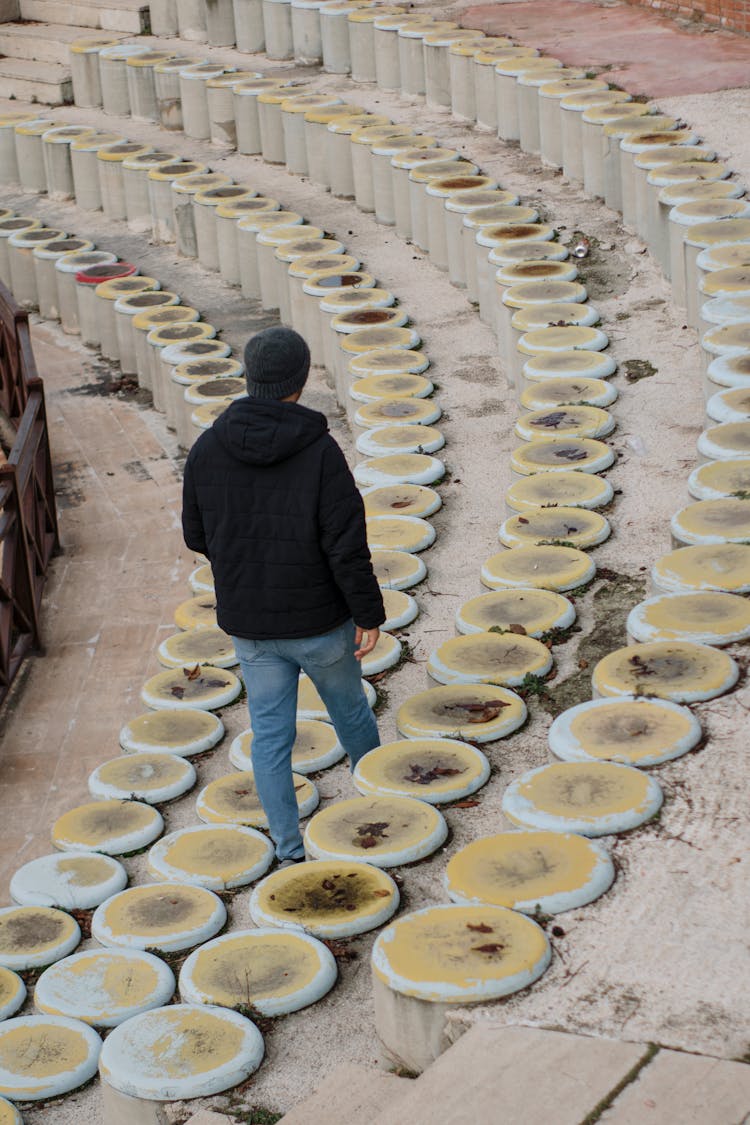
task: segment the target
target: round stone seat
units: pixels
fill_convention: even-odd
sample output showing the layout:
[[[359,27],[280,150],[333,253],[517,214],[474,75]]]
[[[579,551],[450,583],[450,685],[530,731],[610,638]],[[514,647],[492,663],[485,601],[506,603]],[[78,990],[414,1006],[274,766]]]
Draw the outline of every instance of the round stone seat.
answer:
[[[214,594],[206,593],[186,600],[178,605],[175,610],[174,621],[177,627],[184,630],[216,626],[216,600]]]
[[[715,500],[725,498],[735,498],[736,493],[750,493],[750,456],[724,461],[711,461],[697,467],[688,477],[688,492],[697,500]]]
[[[310,774],[334,765],[344,757],[345,753],[331,724],[320,720],[309,719],[298,721],[296,725],[296,737],[292,750],[292,767],[295,772],[304,775]],[[238,770],[252,770],[252,746],[253,734],[250,728],[236,736],[230,747],[229,754],[230,763]]]
[[[473,841],[458,851],[448,863],[444,877],[445,890],[452,901],[463,905],[490,904],[532,914],[538,913],[555,914],[588,904],[607,891],[614,880],[615,870],[611,857],[601,844],[575,834],[546,831],[514,831],[486,837]]]
[[[387,632],[404,628],[414,621],[418,615],[419,611],[416,600],[410,595],[400,591],[391,589],[381,589],[386,615],[386,619],[381,628]]]
[[[350,385],[349,392],[350,396],[355,402],[368,403],[375,403],[383,399],[425,399],[434,392],[434,386],[430,380],[420,374],[408,372],[401,373],[368,375],[357,379]],[[398,355],[410,354],[399,352]]]
[[[251,1007],[265,1016],[273,1017],[300,1010],[322,999],[336,983],[338,972],[335,958],[323,943],[306,933],[263,927],[224,935],[205,944],[190,955],[181,969],[179,981],[180,995],[185,1001],[196,1004],[217,1004],[225,1008]]]
[[[396,484],[392,485],[364,488],[363,495],[366,516],[405,515],[427,518],[440,509],[442,502],[439,494],[432,489],[424,486],[409,484]]]
[[[382,1002],[383,987],[402,996],[439,1004],[462,1004],[497,999],[527,987],[545,971],[552,956],[544,931],[531,919],[501,907],[488,905],[476,906],[443,904],[427,907],[403,916],[381,933],[375,943],[372,956],[373,978],[376,985],[376,1024],[378,1004]]]
[[[650,572],[653,590],[658,593],[675,593],[719,591],[745,595],[750,593],[750,544],[725,543],[708,546],[694,546],[682,547],[659,558]]]
[[[237,824],[252,827],[268,827],[268,820],[257,792],[252,771],[246,770],[228,774],[211,782],[201,790],[196,800],[196,809],[198,816],[205,824]],[[319,805],[318,791],[313,783],[300,775],[293,774],[294,784],[300,818],[307,816]]]
[[[689,641],[720,647],[747,640],[750,636],[750,600],[738,595],[722,592],[709,591],[705,592],[661,594],[650,598],[633,607],[627,618],[627,633],[634,642],[669,641]]]
[[[107,855],[124,855],[151,844],[163,832],[164,824],[159,812],[146,803],[132,800],[100,800],[76,807],[59,817],[52,827],[51,838],[53,845],[61,851],[76,851],[101,852]]]
[[[189,580],[191,588],[196,594],[207,593],[214,593],[214,583],[213,576],[210,564],[203,564],[195,569],[191,574]]]
[[[683,545],[712,545],[726,543],[747,543],[750,539],[750,500],[736,497],[730,497],[722,499],[701,500],[689,505],[678,512],[671,518],[671,532],[675,546]]]
[[[104,947],[143,950],[154,950],[165,953],[191,949],[216,935],[226,922],[226,910],[221,899],[207,889],[171,882],[129,888],[117,894],[97,908],[92,919],[92,936]]]
[[[502,630],[538,638],[555,630],[567,630],[574,622],[577,615],[571,601],[552,591],[531,588],[521,589],[501,590],[477,596],[464,603],[456,613],[456,629],[461,634],[483,633],[491,629]]]
[[[100,1074],[104,1082],[130,1097],[156,1101],[187,1099],[219,1093],[243,1082],[260,1066],[264,1053],[263,1037],[254,1024],[246,1017],[222,1007],[181,1004],[155,1009],[137,1016],[116,1028],[107,1038],[100,1060]]]
[[[551,670],[553,662],[548,648],[539,640],[514,632],[500,633],[480,632],[460,636],[446,641],[430,655],[427,665],[428,674],[440,684],[490,683],[513,687],[521,686],[527,676],[545,677]]]
[[[196,772],[191,763],[178,755],[159,753],[139,753],[120,756],[102,764],[89,776],[88,785],[92,797],[101,800],[127,800],[136,799],[152,805],[175,799],[190,790],[196,782]]]
[[[735,661],[726,653],[704,644],[674,641],[658,641],[631,645],[613,651],[599,661],[593,671],[592,681],[594,696],[619,698],[636,694],[645,694],[678,702],[692,703],[713,699],[734,687],[739,676],[739,669]]]
[[[389,485],[397,483],[430,485],[441,480],[445,473],[445,466],[441,460],[423,453],[392,453],[384,456],[369,457],[357,464],[354,469],[354,477],[357,484],[361,486]]]
[[[702,739],[701,725],[689,709],[670,701],[632,696],[618,699],[600,699],[587,701],[568,709],[555,718],[548,733],[549,748],[556,757],[564,761],[577,762],[608,761],[640,767],[653,766],[680,757],[696,747]]]
[[[444,447],[445,441],[443,434],[435,426],[410,424],[398,425],[379,425],[363,432],[356,440],[356,449],[366,457],[382,457],[393,454],[432,454]]]
[[[368,545],[373,549],[403,550],[409,553],[417,553],[428,548],[434,543],[436,536],[433,526],[425,520],[415,516],[403,515],[391,515],[387,516],[366,516],[366,526]]]
[[[596,565],[585,552],[573,547],[553,545],[536,545],[503,551],[491,557],[481,568],[480,578],[483,585],[491,589],[528,588],[538,588],[561,592],[571,591],[585,585],[595,577]]]
[[[570,437],[598,439],[611,433],[615,427],[615,419],[609,412],[596,406],[578,405],[560,405],[551,409],[538,409],[522,415],[516,423],[515,432],[517,436],[527,441],[553,436],[560,439]]]
[[[397,886],[386,872],[364,862],[330,861],[317,860],[278,870],[265,878],[253,891],[250,902],[250,914],[256,926],[271,926],[283,929],[303,930],[318,938],[344,938],[371,931],[390,919],[398,908],[400,899]]]
[[[408,552],[388,549],[371,549],[371,555],[374,571],[379,584],[383,589],[402,590],[410,588],[418,584],[426,577],[427,569],[424,562],[417,556]]]
[[[121,747],[130,753],[166,753],[186,757],[202,753],[215,747],[225,735],[224,726],[220,719],[209,711],[187,708],[182,710],[149,711],[128,722],[120,731],[119,739]]]
[[[217,626],[207,626],[184,630],[165,639],[159,646],[157,654],[159,663],[169,668],[193,668],[197,666],[206,666],[226,668],[236,665],[238,661],[232,639]]]
[[[382,398],[362,405],[355,410],[354,421],[355,425],[368,429],[384,425],[432,425],[440,419],[442,412],[438,404],[434,400],[428,399],[398,397],[400,398]]]
[[[483,786],[489,778],[489,765],[486,758],[478,749],[454,738],[409,739],[384,744],[371,751],[357,763],[353,777],[355,787],[364,797],[403,797],[416,798],[429,804],[443,804],[469,796]]]
[[[11,879],[10,890],[12,899],[21,905],[56,907],[69,911],[93,909],[105,900],[126,887],[128,879],[126,870],[120,862],[110,856],[91,854],[56,853],[32,860],[17,870]]]
[[[10,1102],[0,1095],[0,1125],[23,1125],[23,1119],[18,1109]]]
[[[360,797],[339,801],[315,814],[308,824],[304,836],[305,849],[312,859],[365,861],[377,867],[392,867],[418,861],[433,853],[445,842],[448,832],[444,817],[427,802],[409,797],[378,796]]]
[[[537,473],[561,472],[573,469],[587,473],[602,473],[614,463],[614,454],[610,447],[599,439],[572,436],[567,438],[563,437],[534,438],[511,452],[511,469],[517,476],[527,476]]]
[[[437,687],[412,696],[399,706],[397,714],[397,725],[399,732],[409,739],[453,739],[468,738],[473,742],[483,743],[506,737],[523,725],[528,715],[524,700],[509,689],[485,684],[459,685],[455,684]]]
[[[161,672],[150,678],[142,688],[141,697],[143,704],[157,710],[182,709],[193,708],[212,710],[228,705],[238,697],[242,689],[241,680],[230,671],[209,665],[197,665],[191,668],[179,668]]]
[[[169,1003],[174,993],[176,983],[172,971],[164,961],[148,952],[92,949],[66,958],[44,971],[36,985],[34,999],[37,1009],[49,1015],[65,1015],[97,1027],[114,1027],[140,1013]]]
[[[376,675],[397,665],[401,658],[402,648],[400,641],[381,628],[376,644],[371,652],[362,657],[360,663],[362,675],[366,677]]]
[[[0,1022],[14,1015],[24,1005],[27,995],[26,987],[21,977],[10,968],[0,967]],[[3,1119],[0,1115],[0,1123]]]
[[[81,939],[81,931],[75,919],[58,909],[34,906],[0,907],[0,966],[19,971],[46,966],[64,957],[77,947]]]
[[[614,386],[602,379],[582,377],[560,377],[538,380],[530,383],[521,393],[520,404],[523,409],[529,411],[547,411],[572,404],[581,404],[589,407],[604,408],[615,402],[618,396]],[[587,436],[601,436],[594,434]]]
[[[626,831],[639,826],[656,814],[661,806],[663,798],[661,787],[654,779],[635,768],[606,761],[592,762],[559,762],[528,771],[512,782],[505,791],[502,801],[503,812],[508,819],[522,827],[560,832],[572,832],[587,836],[601,836]]]
[[[559,505],[588,509],[594,509],[608,505],[613,500],[614,492],[611,484],[605,479],[596,475],[575,470],[552,472],[541,472],[518,479],[507,490],[505,496],[506,506],[510,511],[525,514],[536,509]]]
[[[218,892],[246,885],[263,876],[273,862],[274,847],[265,835],[249,827],[231,824],[206,824],[192,826],[172,832],[153,845],[148,854],[148,872],[157,880],[184,883]]]
[[[92,1028],[78,1020],[61,1016],[33,1015],[9,1019],[0,1025],[0,1086],[8,1097],[20,1102],[37,1102],[60,1096],[81,1087],[96,1074],[102,1044],[100,1037]]]
[[[708,428],[699,436],[697,444],[698,451],[706,460],[727,460],[744,459],[750,457],[750,421],[721,423]],[[750,323],[748,323],[748,347],[750,347]]]
[[[581,508],[558,505],[551,508],[531,510],[512,516],[504,521],[500,528],[499,538],[505,547],[514,548],[525,546],[561,543],[584,550],[597,546],[608,538],[611,530],[608,520],[599,513]]]

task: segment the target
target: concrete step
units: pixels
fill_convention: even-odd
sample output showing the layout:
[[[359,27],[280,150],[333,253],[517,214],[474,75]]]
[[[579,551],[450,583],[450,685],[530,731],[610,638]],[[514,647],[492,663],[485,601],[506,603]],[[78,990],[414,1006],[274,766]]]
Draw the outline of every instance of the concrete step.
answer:
[[[407,1096],[413,1085],[412,1081],[359,1065],[346,1063],[339,1066],[325,1078],[312,1096],[296,1106],[281,1118],[279,1125],[310,1125],[314,1122],[324,1122],[328,1125],[372,1125],[378,1114],[388,1108],[396,1114],[403,1098]],[[393,1117],[402,1123],[408,1119],[399,1117]]]
[[[0,58],[0,97],[48,105],[55,105],[71,103],[73,99],[70,69],[58,63],[50,63],[33,60],[16,58]]]
[[[480,1122],[521,1122],[525,1125],[578,1125],[649,1053],[646,1045],[592,1038],[532,1028],[475,1025],[413,1082],[394,1108],[383,1106],[371,1125],[434,1125],[435,1120],[457,1125],[476,1125]]]
[[[623,1090],[601,1117],[601,1125],[630,1125],[634,1122],[646,1122],[650,1125],[709,1125],[731,1125],[748,1120],[750,1113],[750,1066],[743,1063],[661,1049],[651,1063],[641,1071],[636,1080]]]
[[[70,44],[82,36],[81,28],[57,24],[43,24],[18,22],[0,23],[0,54],[10,58],[42,61],[68,65]]]
[[[20,0],[20,18],[48,24],[62,23],[74,27],[94,28],[131,34],[139,34],[149,30],[150,17],[148,4],[141,0],[106,0],[102,3],[91,0]]]

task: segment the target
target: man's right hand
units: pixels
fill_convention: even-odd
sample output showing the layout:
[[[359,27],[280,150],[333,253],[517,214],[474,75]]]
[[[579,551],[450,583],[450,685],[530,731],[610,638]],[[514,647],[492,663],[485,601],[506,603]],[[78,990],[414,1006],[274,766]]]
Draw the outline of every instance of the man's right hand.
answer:
[[[361,661],[363,657],[370,653],[374,648],[377,643],[379,636],[379,628],[374,628],[367,630],[355,625],[355,658]]]

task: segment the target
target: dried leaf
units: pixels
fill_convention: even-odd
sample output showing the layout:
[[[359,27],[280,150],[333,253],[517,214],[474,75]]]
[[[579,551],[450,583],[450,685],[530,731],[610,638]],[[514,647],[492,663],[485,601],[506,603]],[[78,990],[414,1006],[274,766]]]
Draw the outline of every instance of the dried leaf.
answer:
[[[411,506],[411,500],[398,500],[391,503],[390,507],[394,509],[399,509],[406,508]]]
[[[437,765],[429,769],[415,763],[410,765],[410,773],[404,776],[404,780],[414,784],[427,785],[437,780],[441,777],[457,775],[465,771],[452,767],[444,767]]]
[[[389,822],[375,822],[359,826],[357,830],[358,835],[365,837],[370,836],[384,838],[386,834],[385,831],[389,826]]]
[[[364,836],[354,840],[354,844],[364,849],[372,848],[377,846],[378,842],[375,837],[370,835],[371,836]]]
[[[182,699],[185,693],[185,689],[181,686],[175,684],[170,690],[171,695],[178,699]]]
[[[373,892],[375,897],[383,898],[384,897],[390,897],[391,892],[386,889],[378,889]]]
[[[489,933],[493,932],[493,928],[485,923],[480,922],[476,924],[467,923],[467,929],[474,932],[485,933]]]
[[[527,632],[524,626],[518,623],[511,623],[509,626],[509,631],[514,634],[527,636]]]
[[[324,879],[321,884],[322,889],[327,891],[331,891],[335,890],[335,884],[329,879]]]
[[[554,457],[570,462],[575,462],[585,460],[588,456],[585,450],[571,446],[567,446],[554,451]]]
[[[201,670],[200,664],[197,664],[191,668],[186,667],[182,669],[184,676],[190,681],[194,681],[200,676]]]
[[[480,805],[480,801],[472,798],[473,799],[467,799],[453,803],[450,807],[453,809],[468,809],[477,807]]]
[[[472,947],[472,951],[489,954],[501,952],[506,947],[501,943],[487,943],[480,946]]]

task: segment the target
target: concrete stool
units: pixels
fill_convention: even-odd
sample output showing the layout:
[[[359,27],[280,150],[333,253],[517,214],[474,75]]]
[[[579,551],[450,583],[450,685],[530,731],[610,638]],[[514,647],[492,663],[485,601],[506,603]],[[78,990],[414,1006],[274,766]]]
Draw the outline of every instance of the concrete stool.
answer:
[[[90,266],[117,262],[116,255],[109,252],[92,250],[60,256],[55,261],[58,303],[61,323],[64,332],[77,335],[80,333],[79,310],[76,289],[76,274]]]
[[[210,124],[206,83],[211,80],[235,69],[218,63],[202,62],[183,67],[179,72],[179,83],[183,122],[183,128],[186,135],[195,139],[206,140],[210,139]]]
[[[353,175],[351,135],[363,127],[377,125],[381,126],[390,124],[388,116],[362,113],[350,117],[336,118],[327,125],[327,163],[331,181],[330,190],[333,195],[348,198],[354,198],[354,182]]]
[[[47,192],[47,178],[43,152],[42,135],[60,123],[40,119],[28,121],[14,126],[16,157],[18,172],[18,180],[23,190],[41,194]]]
[[[257,239],[258,233],[270,226],[285,225],[299,225],[303,223],[303,217],[297,212],[278,210],[252,212],[236,222],[238,238],[239,261],[242,296],[260,299],[261,293],[261,281],[258,268]]]
[[[195,258],[198,254],[198,246],[195,222],[195,214],[192,204],[193,197],[199,193],[218,187],[231,185],[231,178],[221,173],[200,172],[187,176],[179,176],[171,181],[171,194],[173,213],[172,228],[174,232],[178,251],[185,256]]]
[[[652,641],[646,645],[639,644],[615,649],[597,662],[592,679],[595,700],[607,696],[616,699],[642,693],[644,681],[649,678],[649,695],[679,703],[694,703],[715,699],[731,689],[738,680],[739,668],[728,654],[710,646],[682,641]]]
[[[233,92],[236,85],[243,81],[258,81],[260,76],[256,72],[244,71],[237,71],[209,78],[206,83],[206,92],[210,139],[212,144],[233,149],[237,148],[237,125],[235,119],[235,104]]]
[[[102,96],[100,74],[99,52],[105,48],[119,45],[119,38],[110,36],[103,35],[85,37],[70,43],[70,62],[74,104],[82,108],[95,108],[102,106]]]
[[[132,322],[137,315],[147,310],[177,305],[180,301],[179,296],[172,292],[158,289],[117,297],[114,305],[116,338],[120,367],[123,375],[136,375],[138,371],[138,362],[136,354],[135,331]]]
[[[639,103],[628,101],[623,104],[618,102],[587,106],[581,113],[581,131],[583,183],[586,194],[596,197],[604,198],[605,192],[603,156],[605,141],[601,131],[607,123],[624,119],[629,116],[642,117],[655,114],[655,107],[649,103]]]
[[[123,297],[160,289],[160,282],[155,278],[133,274],[102,282],[95,288],[101,350],[104,357],[114,361],[119,361],[119,346],[117,337],[115,303]]]
[[[414,135],[411,127],[403,125],[369,125],[354,132],[350,135],[352,168],[355,200],[359,209],[368,212],[375,211],[375,197],[374,193],[372,148],[376,145],[383,145],[392,139],[400,137],[410,137]]]
[[[291,15],[291,0],[263,0],[262,4],[265,47],[266,54],[271,59],[291,59],[294,55]]]
[[[690,162],[665,165],[661,164],[647,173],[647,214],[646,239],[660,266],[665,277],[670,280],[669,211],[675,206],[700,199],[721,198],[734,198],[742,194],[740,186],[727,181],[730,171],[727,166],[718,162]]]
[[[126,66],[128,59],[147,52],[151,49],[146,44],[119,44],[102,48],[98,52],[101,99],[102,107],[105,113],[121,116],[130,116],[132,109],[130,101]]]
[[[122,260],[109,263],[89,266],[74,274],[81,342],[86,345],[100,348],[102,320],[100,314],[100,303],[96,295],[96,290],[100,283],[112,280],[119,277],[129,277],[138,272],[138,267]]]
[[[215,217],[219,267],[222,279],[227,284],[237,286],[241,285],[240,260],[237,229],[237,223],[240,219],[249,217],[255,214],[278,211],[281,207],[278,201],[265,196],[251,195],[250,198],[244,198],[234,202],[217,206],[214,212]]]
[[[92,136],[96,130],[80,126],[63,126],[51,129],[42,134],[42,149],[48,193],[51,198],[64,199],[72,198],[74,194],[74,185],[71,161],[70,145],[76,140]]]
[[[234,20],[237,51],[253,54],[265,52],[265,35],[263,21],[263,13],[262,0],[234,0]]]
[[[519,123],[519,141],[524,152],[539,153],[541,144],[540,133],[540,104],[539,91],[543,86],[567,80],[578,80],[585,79],[586,71],[576,68],[562,67],[556,69],[553,75],[546,75],[543,68],[533,68],[519,74],[517,80],[517,92]]]
[[[257,100],[259,94],[267,92],[275,92],[285,88],[290,89],[292,82],[269,78],[247,78],[239,81],[231,86],[234,105],[233,117],[235,122],[237,151],[246,154],[259,154],[262,150],[259,115]]]
[[[126,159],[152,151],[150,146],[126,141],[100,148],[96,153],[99,178],[99,185],[104,215],[111,220],[127,220],[127,215],[124,184],[123,164]]]
[[[11,235],[7,240],[3,240],[8,258],[9,287],[17,304],[29,309],[36,309],[39,305],[39,295],[37,289],[33,253],[36,248],[42,248],[65,237],[65,232],[54,228],[37,226]]]
[[[64,237],[36,248],[32,253],[33,264],[40,316],[46,319],[58,320],[60,316],[57,277],[55,266],[57,260],[65,255],[94,249],[94,243],[85,239]],[[9,263],[3,259],[8,253],[3,233],[4,219],[0,224],[0,278],[9,278]]]
[[[176,0],[176,5],[179,37],[188,41],[203,43],[207,42],[206,14],[204,0]]]
[[[149,50],[126,59],[126,77],[132,117],[137,120],[159,121],[159,110],[156,96],[154,67],[175,57],[174,52]]]
[[[563,68],[562,61],[549,56],[536,56],[530,53],[519,56],[507,56],[497,61],[494,67],[497,128],[498,138],[505,140],[520,140],[519,80],[522,75],[534,71],[552,71]],[[554,75],[550,75],[549,81],[554,81]]]
[[[129,227],[136,232],[143,232],[152,230],[152,216],[149,192],[149,172],[172,164],[180,158],[174,154],[161,151],[153,151],[134,155],[125,159],[122,163],[122,176],[126,216]]]
[[[407,176],[407,180],[411,213],[411,238],[421,249],[429,251],[429,218],[424,196],[430,183],[450,176],[457,185],[460,180],[468,180],[481,174],[478,166],[469,161],[450,157],[446,159],[426,159],[418,164],[412,164]],[[401,187],[401,183],[397,180],[394,185],[395,190]],[[426,150],[433,155],[440,150]]]
[[[585,78],[566,77],[553,80],[538,87],[538,105],[539,151],[543,162],[557,168],[562,168],[564,159],[563,116],[562,102],[571,95],[584,93],[595,94],[608,93],[606,82]]]
[[[152,236],[157,243],[174,242],[176,238],[172,185],[175,181],[207,172],[206,165],[191,161],[178,160],[173,163],[153,169],[148,173],[148,183],[149,205],[152,218]]]
[[[310,110],[321,109],[342,103],[342,99],[334,95],[325,96],[321,94],[304,93],[291,96],[281,104],[281,120],[284,148],[284,162],[290,172],[307,176],[309,171],[306,138],[305,115]]]
[[[153,328],[177,323],[192,323],[200,319],[199,310],[178,303],[170,304],[165,303],[136,313],[131,322],[135,356],[135,362],[139,385],[153,391],[153,372],[149,346],[147,337]],[[145,293],[123,302],[130,305],[146,299]]]
[[[0,175],[3,183],[16,184],[20,183],[16,149],[16,138],[15,129],[17,125],[38,120],[36,113],[25,111],[16,111],[12,113],[0,115]]]
[[[181,70],[187,67],[196,65],[202,61],[196,57],[179,56],[154,65],[154,88],[158,115],[157,119],[165,130],[175,131],[183,129],[183,117],[179,75]]]
[[[536,48],[504,45],[502,39],[487,38],[477,45],[477,50],[472,55],[475,106],[477,127],[481,130],[486,130],[498,134],[498,123],[495,67],[502,60],[535,57],[540,54]]]
[[[397,15],[404,10],[395,5],[388,6],[378,5],[377,6],[354,9],[348,14],[351,76],[354,82],[376,82],[376,65],[374,43],[374,20],[385,15]]]
[[[587,110],[631,102],[633,97],[625,91],[608,89],[590,92],[584,91],[565,94],[559,104],[560,108],[562,167],[565,177],[583,183],[584,176],[583,153],[583,128],[582,115]]]
[[[411,239],[413,233],[409,181],[409,173],[419,166],[426,163],[432,164],[439,163],[444,166],[459,160],[458,150],[442,147],[419,147],[409,146],[399,153],[393,155],[390,160],[395,223],[396,231],[401,238]]]

